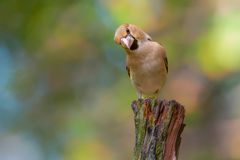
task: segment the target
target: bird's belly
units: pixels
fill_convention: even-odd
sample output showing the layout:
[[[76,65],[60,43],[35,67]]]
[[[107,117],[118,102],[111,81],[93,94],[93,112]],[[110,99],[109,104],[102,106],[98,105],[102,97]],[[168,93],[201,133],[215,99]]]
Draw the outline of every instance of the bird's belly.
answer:
[[[155,71],[143,68],[137,72],[133,72],[132,75],[132,81],[137,90],[144,94],[148,95],[155,94],[155,93],[160,91],[165,83],[166,79],[166,74],[165,72],[160,70],[155,70]]]

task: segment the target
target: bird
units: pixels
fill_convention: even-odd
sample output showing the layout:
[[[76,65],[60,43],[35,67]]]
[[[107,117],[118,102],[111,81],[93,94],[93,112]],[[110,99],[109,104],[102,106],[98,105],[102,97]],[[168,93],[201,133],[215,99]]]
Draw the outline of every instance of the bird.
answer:
[[[160,43],[153,41],[151,37],[145,32],[140,28],[134,24],[124,23],[117,28],[114,35],[114,42],[119,45],[125,50],[126,56],[126,69],[129,77],[131,81],[137,92],[137,96],[139,99],[152,98],[150,99],[158,98],[163,87],[166,81],[168,72],[168,61],[165,49]]]

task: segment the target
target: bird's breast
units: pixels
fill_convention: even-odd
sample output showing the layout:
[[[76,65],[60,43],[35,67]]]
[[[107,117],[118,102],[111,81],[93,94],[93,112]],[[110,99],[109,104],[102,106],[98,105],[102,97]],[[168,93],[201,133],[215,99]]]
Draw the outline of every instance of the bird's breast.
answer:
[[[138,60],[134,60],[131,64],[131,60],[128,66],[130,69],[130,73],[132,81],[132,82],[135,86],[137,89],[146,94],[151,94],[156,91],[156,90],[161,89],[165,82],[166,78],[166,72],[162,60],[157,57],[151,56],[147,57],[142,57],[142,58]]]

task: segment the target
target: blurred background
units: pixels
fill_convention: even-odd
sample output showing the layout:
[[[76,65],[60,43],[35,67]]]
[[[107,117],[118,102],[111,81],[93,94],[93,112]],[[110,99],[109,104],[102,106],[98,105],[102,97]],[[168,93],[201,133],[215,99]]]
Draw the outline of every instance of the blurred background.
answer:
[[[151,35],[154,40],[162,43],[167,50],[169,65],[169,76],[161,97],[167,99],[175,99],[186,107],[185,129],[180,150],[180,160],[240,160],[240,32],[240,1],[236,0],[184,0],[180,1],[176,0],[123,0],[119,1],[107,0],[61,0],[57,2],[45,0],[0,0],[0,160],[126,160],[131,158],[134,142],[134,132],[133,115],[130,105],[136,95],[125,70],[125,56],[122,48],[113,42],[114,31],[121,24],[126,22],[138,25]]]

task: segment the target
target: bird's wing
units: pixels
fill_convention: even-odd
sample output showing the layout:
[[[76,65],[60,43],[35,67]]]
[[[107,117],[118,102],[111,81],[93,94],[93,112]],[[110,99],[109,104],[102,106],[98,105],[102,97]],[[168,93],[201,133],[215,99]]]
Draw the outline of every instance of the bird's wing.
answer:
[[[156,42],[152,42],[152,46],[153,44],[157,49],[157,51],[155,51],[159,54],[157,54],[160,59],[160,60],[163,64],[164,62],[165,68],[168,74],[168,61],[166,53],[166,51],[161,44]]]
[[[164,61],[167,72],[168,72],[168,60],[166,56],[166,55],[162,58],[164,58]]]
[[[129,78],[131,78],[130,72],[130,68],[127,66],[126,65],[126,70],[128,74]]]

